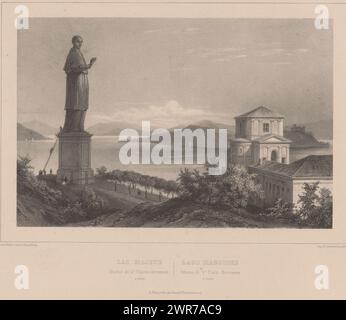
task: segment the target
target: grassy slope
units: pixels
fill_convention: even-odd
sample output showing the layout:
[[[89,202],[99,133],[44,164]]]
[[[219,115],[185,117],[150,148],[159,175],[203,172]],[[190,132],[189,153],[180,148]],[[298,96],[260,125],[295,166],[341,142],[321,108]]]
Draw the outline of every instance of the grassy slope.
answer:
[[[298,227],[282,221],[261,217],[257,214],[252,214],[244,210],[231,211],[228,209],[222,208],[208,207],[204,205],[185,201],[178,199],[172,199],[164,202],[155,204],[151,203],[143,203],[136,206],[127,212],[123,211],[105,215],[93,220],[81,223],[71,224],[75,226],[122,227],[171,227],[180,228],[184,227],[199,228],[235,227],[242,228],[287,228]]]
[[[117,192],[111,189],[113,185],[103,181],[96,180],[92,187],[96,194],[100,196],[105,200],[106,205],[101,216],[91,220],[66,224],[70,226],[126,227],[175,227],[179,228],[186,227],[196,228],[211,227],[264,228],[297,227],[286,222],[259,216],[258,213],[250,213],[244,209],[232,211],[226,208],[217,208],[178,199],[173,199],[158,203],[129,195],[125,186],[118,186]],[[18,215],[18,226],[46,226],[63,225],[58,223],[61,216],[61,212],[62,208],[45,203],[40,199],[32,195],[28,195],[18,194],[18,203],[17,207]],[[67,197],[72,200],[77,198],[82,187],[78,186],[57,186],[63,193]]]
[[[47,213],[54,214],[58,214],[57,209],[52,206],[43,203],[40,199],[27,195],[17,194],[17,226],[29,226],[33,227],[38,226],[50,226],[51,224],[50,220],[47,217]]]
[[[18,193],[17,198],[17,222],[18,226],[52,226],[60,225],[63,223],[59,223],[61,217],[62,207],[44,202],[38,196]],[[105,202],[105,207],[104,212],[110,212],[114,214],[118,212],[126,211],[130,210],[138,204],[143,202],[143,200],[134,198],[122,193],[117,193],[107,190],[97,183],[95,183],[92,187],[96,194],[102,197]],[[75,185],[69,186],[56,186],[56,188],[62,191],[65,197],[66,197],[73,201],[77,199],[78,195],[83,187]]]

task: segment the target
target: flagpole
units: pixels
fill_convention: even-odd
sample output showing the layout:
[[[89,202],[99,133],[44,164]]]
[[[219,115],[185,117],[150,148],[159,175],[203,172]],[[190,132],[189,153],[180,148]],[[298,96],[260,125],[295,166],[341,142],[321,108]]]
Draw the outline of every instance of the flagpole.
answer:
[[[44,172],[46,168],[53,152],[56,146],[58,139],[58,133],[56,136],[56,139],[53,146],[50,150],[49,156],[44,166],[43,170]],[[61,132],[61,127],[60,130]]]

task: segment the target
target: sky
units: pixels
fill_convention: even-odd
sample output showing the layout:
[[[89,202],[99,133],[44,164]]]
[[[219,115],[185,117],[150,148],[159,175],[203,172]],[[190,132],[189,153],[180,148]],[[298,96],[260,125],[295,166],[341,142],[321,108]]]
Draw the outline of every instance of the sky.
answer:
[[[333,98],[333,43],[332,26],[327,30],[316,30],[312,19],[247,19],[103,18],[32,18],[29,29],[18,31],[18,121],[24,122],[36,119],[55,127],[62,125],[64,120],[65,82],[64,63],[70,48],[72,36],[78,34],[84,38],[82,50],[87,62],[93,57],[98,57],[89,74],[89,108],[86,120],[86,127],[101,122],[124,121],[139,124],[143,120],[150,120],[155,127],[169,127],[184,125],[205,119],[230,124],[234,123],[233,117],[263,105],[286,116],[286,123],[303,123],[332,118]]]

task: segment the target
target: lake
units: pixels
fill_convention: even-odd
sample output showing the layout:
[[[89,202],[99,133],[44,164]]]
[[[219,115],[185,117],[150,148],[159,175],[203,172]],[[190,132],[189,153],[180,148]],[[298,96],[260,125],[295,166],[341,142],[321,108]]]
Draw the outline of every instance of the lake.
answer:
[[[181,168],[203,168],[203,165],[156,165],[150,164],[124,165],[119,162],[119,151],[122,144],[118,142],[118,136],[112,136],[103,137],[99,136],[94,136],[92,139],[92,165],[93,169],[103,166],[110,170],[114,169],[129,170],[135,171],[140,173],[172,180],[176,179]],[[43,169],[44,165],[48,158],[50,148],[54,145],[55,139],[50,140],[22,141],[17,141],[18,154],[22,156],[28,156],[32,159],[31,164],[37,174],[40,169]],[[330,144],[330,148],[290,149],[290,162],[297,160],[311,154],[321,155],[322,154],[332,154],[332,141],[327,140]],[[47,174],[51,168],[55,174],[58,167],[58,147],[57,145],[47,166]]]

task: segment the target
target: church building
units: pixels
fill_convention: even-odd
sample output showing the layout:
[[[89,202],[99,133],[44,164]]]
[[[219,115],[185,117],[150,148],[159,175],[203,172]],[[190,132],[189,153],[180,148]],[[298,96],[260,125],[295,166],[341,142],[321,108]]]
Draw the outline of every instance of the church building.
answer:
[[[285,164],[289,164],[289,150],[291,141],[283,136],[284,126],[284,116],[269,109],[263,106],[260,106],[253,110],[235,117],[236,126],[235,133],[235,138],[229,140],[230,156],[230,164],[239,164],[247,166],[262,164],[267,160]]]
[[[256,183],[261,185],[264,192],[264,198],[258,198],[251,199],[252,204],[256,206],[263,207],[273,205],[278,198],[282,199],[286,202],[299,205],[299,197],[304,191],[304,183],[308,183],[319,182],[319,186],[332,191],[333,173],[333,159],[332,155],[310,155],[294,162],[290,163],[290,145],[292,141],[284,137],[284,116],[273,111],[265,107],[261,106],[253,110],[239,116],[235,117],[236,126],[235,131],[235,137],[229,141],[230,157],[230,164],[238,164],[246,166],[249,172],[256,175]]]

